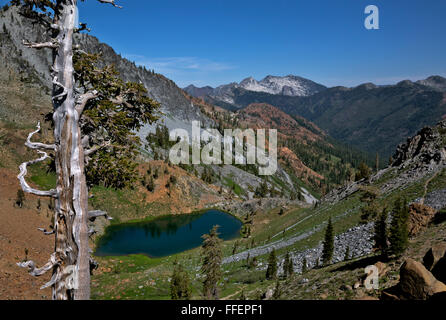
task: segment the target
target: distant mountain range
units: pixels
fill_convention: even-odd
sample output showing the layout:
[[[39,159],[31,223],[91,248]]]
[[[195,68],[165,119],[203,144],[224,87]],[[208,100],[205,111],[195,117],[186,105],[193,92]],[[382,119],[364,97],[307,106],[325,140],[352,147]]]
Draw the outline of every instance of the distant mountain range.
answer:
[[[214,88],[208,86],[201,88],[195,87],[193,84],[183,89],[193,97],[203,97],[208,96],[217,101],[221,101],[229,104],[233,104],[237,98],[237,89],[242,89],[254,92],[266,93],[276,95],[280,95],[294,97],[310,96],[327,88],[322,85],[301,77],[290,75],[283,77],[270,75],[259,81],[251,77],[245,79],[239,83],[232,83]]]
[[[377,152],[386,157],[390,155],[399,142],[414,134],[423,127],[435,124],[446,116],[446,79],[439,76],[433,76],[423,80],[413,82],[408,80],[402,81],[394,85],[378,86],[370,82],[353,88],[341,87],[326,88],[307,79],[299,83],[306,88],[306,94],[298,95],[284,94],[285,85],[280,94],[268,93],[266,89],[262,91],[263,85],[250,85],[248,79],[239,84],[226,85],[213,89],[209,87],[193,90],[190,86],[185,89],[189,94],[201,97],[209,103],[234,111],[244,108],[254,103],[266,103],[277,107],[289,114],[301,116],[313,122],[335,139],[369,152]],[[283,83],[291,79],[303,79],[292,76],[281,78]],[[280,79],[270,76],[261,81],[265,84],[269,82],[264,80],[268,78]],[[246,88],[253,88],[257,90],[251,90]]]

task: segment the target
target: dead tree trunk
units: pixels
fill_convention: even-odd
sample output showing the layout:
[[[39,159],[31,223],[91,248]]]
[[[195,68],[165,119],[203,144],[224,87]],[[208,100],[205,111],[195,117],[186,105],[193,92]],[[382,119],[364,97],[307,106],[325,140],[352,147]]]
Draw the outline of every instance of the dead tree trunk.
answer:
[[[90,271],[88,239],[88,199],[86,181],[84,171],[84,153],[81,138],[79,122],[80,116],[77,111],[74,93],[73,44],[77,5],[76,0],[62,1],[54,14],[60,28],[57,39],[59,46],[55,55],[53,70],[53,84],[54,120],[55,128],[54,132],[55,142],[57,147],[55,157],[57,177],[57,189],[58,197],[55,204],[56,255],[60,260],[60,264],[54,268],[53,275],[57,280],[53,288],[53,299],[62,300],[71,299],[84,300],[90,298]],[[73,284],[66,279],[74,280]]]
[[[52,98],[54,110],[54,146],[31,142],[32,136],[40,131],[40,124],[35,132],[29,135],[26,145],[37,151],[43,156],[36,160],[24,163],[20,167],[19,180],[24,191],[40,196],[54,197],[55,203],[54,232],[45,232],[49,234],[56,234],[55,251],[51,256],[50,260],[43,268],[36,268],[35,264],[31,261],[18,264],[22,267],[29,268],[30,274],[34,276],[40,276],[52,270],[53,274],[50,282],[42,288],[52,286],[52,295],[54,300],[86,300],[90,298],[90,264],[88,218],[88,191],[84,169],[85,157],[79,122],[83,107],[88,99],[94,98],[94,93],[88,93],[81,96],[76,96],[73,62],[73,37],[76,29],[77,9],[77,0],[60,0],[54,2],[54,13],[53,20],[50,26],[53,31],[53,37],[50,42],[40,43],[30,43],[24,41],[24,45],[34,49],[51,48],[53,52],[53,64],[52,69],[53,89]],[[46,151],[54,152],[56,165],[57,185],[55,190],[41,191],[31,188],[25,180],[28,165],[44,161],[49,157]],[[114,1],[108,1],[98,0],[104,3],[110,3],[115,6]]]

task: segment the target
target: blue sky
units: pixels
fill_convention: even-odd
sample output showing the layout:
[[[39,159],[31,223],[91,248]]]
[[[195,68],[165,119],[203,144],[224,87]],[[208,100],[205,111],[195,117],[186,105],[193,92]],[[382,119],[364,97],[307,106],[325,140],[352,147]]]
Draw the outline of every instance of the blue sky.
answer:
[[[182,87],[189,84],[214,86],[244,79],[250,75],[259,80],[268,75],[299,75],[329,86],[341,85],[352,86],[366,82],[381,84],[394,83],[403,79],[417,80],[435,74],[446,76],[446,43],[445,39],[446,23],[446,1],[438,0],[278,0],[271,1],[253,0],[181,0],[115,0],[124,6],[122,10],[101,4],[94,0],[88,0],[80,5],[80,20],[89,24],[93,34],[127,58],[165,75]],[[364,8],[371,4],[378,6],[380,13],[380,30],[366,30],[364,26]]]

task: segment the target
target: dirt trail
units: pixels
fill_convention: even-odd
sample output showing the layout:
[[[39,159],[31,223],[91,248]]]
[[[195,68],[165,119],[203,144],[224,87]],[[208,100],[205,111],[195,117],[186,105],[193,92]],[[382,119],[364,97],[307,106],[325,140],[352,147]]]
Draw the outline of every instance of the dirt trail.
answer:
[[[50,218],[46,218],[46,210],[43,205],[39,215],[37,208],[37,198],[27,194],[23,210],[13,207],[19,186],[16,177],[16,173],[8,169],[0,168],[0,300],[30,300],[51,299],[51,289],[40,290],[40,287],[50,279],[51,273],[40,278],[34,278],[29,275],[26,270],[20,268],[15,264],[25,258],[25,247],[28,251],[28,258],[31,259],[41,266],[47,262],[50,255],[53,251],[53,246],[54,242],[53,237],[42,235],[44,234],[36,229],[40,227],[48,228]]]

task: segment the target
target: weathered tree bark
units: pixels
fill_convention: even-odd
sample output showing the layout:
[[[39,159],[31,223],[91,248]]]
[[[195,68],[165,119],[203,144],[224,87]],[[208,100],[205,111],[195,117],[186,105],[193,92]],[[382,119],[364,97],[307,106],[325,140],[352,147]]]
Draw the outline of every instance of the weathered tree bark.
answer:
[[[42,155],[39,159],[23,163],[20,167],[20,173],[18,178],[24,191],[32,194],[55,198],[54,230],[50,231],[39,229],[47,235],[55,234],[55,251],[51,256],[48,263],[41,268],[37,268],[34,262],[30,261],[17,264],[28,269],[31,275],[40,276],[52,270],[52,279],[43,288],[52,286],[52,295],[54,300],[86,300],[90,298],[90,267],[96,265],[90,256],[89,237],[92,232],[88,227],[88,220],[101,216],[107,216],[106,212],[88,210],[88,192],[85,173],[85,163],[87,155],[96,151],[99,147],[84,151],[84,143],[81,135],[80,120],[84,109],[89,100],[97,98],[97,91],[87,92],[81,95],[76,91],[73,62],[73,37],[75,32],[79,31],[76,26],[77,14],[77,0],[59,0],[51,2],[45,2],[45,6],[49,6],[54,12],[52,23],[47,23],[53,33],[50,41],[39,43],[22,42],[25,46],[37,49],[48,48],[52,49],[53,55],[52,75],[53,83],[52,99],[54,110],[53,118],[54,122],[54,135],[55,143],[51,145],[32,142],[31,137],[40,131],[40,122],[35,131],[30,134],[26,142],[27,146]],[[27,166],[44,161],[49,157],[47,151],[54,152],[57,181],[56,189],[48,191],[42,191],[31,188],[26,182]],[[109,4],[118,7],[113,0],[98,0],[99,2]]]
[[[55,51],[53,70],[54,85],[53,89],[54,119],[55,128],[54,133],[56,148],[55,158],[57,177],[57,188],[58,196],[55,203],[55,221],[56,243],[55,251],[60,263],[53,269],[53,277],[58,280],[53,286],[53,299],[62,300],[72,299],[83,300],[90,298],[90,270],[88,240],[88,194],[84,170],[84,159],[79,122],[80,116],[76,110],[76,105],[74,93],[73,40],[77,10],[77,0],[66,0],[58,3],[55,12],[55,22],[61,29],[56,31],[58,47]]]
[[[28,137],[27,145],[43,154],[42,158],[22,165],[19,179],[25,191],[42,196],[50,196],[55,198],[55,215],[54,232],[56,236],[55,251],[47,265],[40,269],[35,268],[34,262],[21,263],[20,266],[29,268],[32,275],[38,276],[52,269],[53,273],[52,279],[45,287],[52,286],[53,300],[85,300],[90,298],[90,258],[88,242],[89,238],[88,221],[88,193],[84,169],[84,154],[79,123],[80,115],[76,108],[75,86],[73,62],[73,37],[76,26],[77,0],[62,0],[56,2],[54,7],[53,38],[51,42],[39,44],[23,43],[32,48],[53,48],[53,64],[52,68],[53,86],[52,98],[54,109],[54,132],[55,144],[51,146],[31,142],[32,135],[40,130],[40,127]],[[55,157],[57,180],[56,190],[48,191],[40,191],[30,188],[25,181],[26,169],[27,165],[45,160],[48,156],[43,150],[54,150]]]

